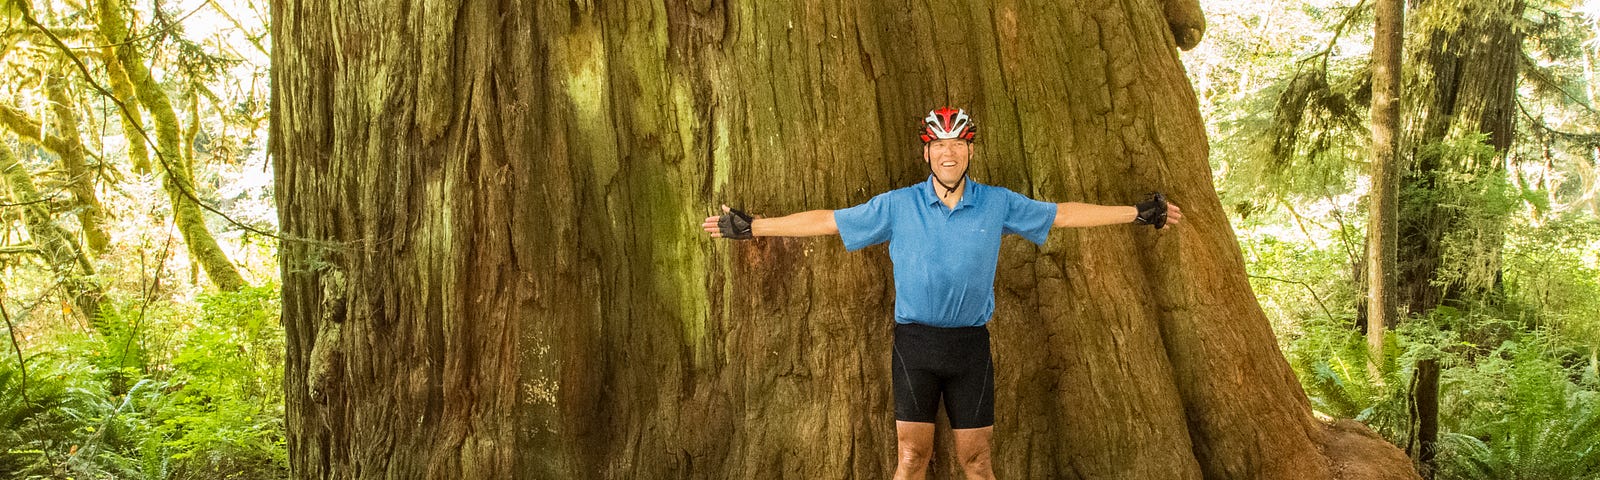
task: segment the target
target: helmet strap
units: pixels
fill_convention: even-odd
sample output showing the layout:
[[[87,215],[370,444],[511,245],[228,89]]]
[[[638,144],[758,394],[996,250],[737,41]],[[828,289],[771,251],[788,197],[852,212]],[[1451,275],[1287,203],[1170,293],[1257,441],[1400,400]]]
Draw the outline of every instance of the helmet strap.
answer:
[[[966,174],[970,167],[970,163],[963,171],[959,179],[953,184],[945,184],[933,171],[933,164],[931,158],[926,157],[926,150],[927,146],[925,144],[925,157],[929,168],[933,178],[936,183],[945,188],[945,192],[941,196],[946,198],[958,188],[960,188],[966,179]]]
[[[964,168],[961,178],[956,181],[954,185],[946,184],[935,175],[932,176],[938,184],[946,189],[942,196],[947,197],[963,184],[966,177],[966,171]],[[930,169],[931,171],[931,164]]]

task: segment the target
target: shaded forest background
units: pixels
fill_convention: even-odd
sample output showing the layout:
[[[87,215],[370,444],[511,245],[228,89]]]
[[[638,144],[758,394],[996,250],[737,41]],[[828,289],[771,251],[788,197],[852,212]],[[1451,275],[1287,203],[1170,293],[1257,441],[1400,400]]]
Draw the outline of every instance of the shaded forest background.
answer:
[[[1245,253],[1254,286],[1286,354],[1319,413],[1362,421],[1420,460],[1423,412],[1418,409],[1422,362],[1437,363],[1438,457],[1418,467],[1444,478],[1593,478],[1600,475],[1600,129],[1599,2],[1455,0],[1413,2],[1407,20],[1402,149],[1401,223],[1402,317],[1384,338],[1380,364],[1369,365],[1363,296],[1372,12],[1368,2],[1203,2],[1210,28],[1199,47],[1182,55],[1207,120],[1214,177]],[[0,289],[6,333],[0,347],[0,478],[281,478],[287,476],[282,385],[284,339],[278,313],[277,229],[265,135],[268,112],[266,5],[249,1],[97,2],[0,0],[0,225]]]

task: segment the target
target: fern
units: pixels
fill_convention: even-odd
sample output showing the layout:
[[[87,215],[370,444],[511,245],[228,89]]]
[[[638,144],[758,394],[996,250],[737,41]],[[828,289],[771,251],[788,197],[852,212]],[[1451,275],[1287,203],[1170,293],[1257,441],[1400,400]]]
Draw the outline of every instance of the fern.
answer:
[[[1453,479],[1485,479],[1559,480],[1600,478],[1600,411],[1592,391],[1565,398],[1564,403],[1575,405],[1571,410],[1543,416],[1523,411],[1523,416],[1512,418],[1477,436],[1461,433],[1446,433],[1441,437],[1440,478]]]

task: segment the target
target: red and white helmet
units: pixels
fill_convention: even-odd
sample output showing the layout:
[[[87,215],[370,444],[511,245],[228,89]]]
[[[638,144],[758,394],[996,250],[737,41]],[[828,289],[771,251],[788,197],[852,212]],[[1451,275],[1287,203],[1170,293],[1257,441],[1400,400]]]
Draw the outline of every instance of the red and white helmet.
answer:
[[[926,143],[942,139],[954,139],[958,138],[971,141],[975,138],[976,126],[964,110],[947,107],[943,107],[931,111],[925,119],[921,135],[921,140]]]

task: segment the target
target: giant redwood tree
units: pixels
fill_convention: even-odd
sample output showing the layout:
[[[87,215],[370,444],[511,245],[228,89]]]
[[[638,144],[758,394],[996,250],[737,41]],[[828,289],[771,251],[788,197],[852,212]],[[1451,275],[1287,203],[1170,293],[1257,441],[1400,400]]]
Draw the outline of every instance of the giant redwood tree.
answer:
[[[1418,0],[1418,18],[1412,22],[1418,47],[1411,53],[1407,68],[1413,70],[1420,98],[1410,100],[1405,152],[1409,166],[1401,181],[1402,202],[1398,224],[1400,242],[1398,299],[1412,315],[1426,315],[1440,305],[1464,308],[1494,295],[1488,293],[1499,289],[1501,248],[1504,242],[1504,212],[1496,211],[1510,202],[1493,198],[1506,176],[1505,162],[1512,145],[1518,112],[1517,93],[1521,69],[1525,63],[1523,13],[1527,6],[1523,0],[1470,0],[1459,2]]]
[[[1042,249],[1015,238],[1004,242],[993,325],[998,378],[995,465],[1001,478],[1254,479],[1414,478],[1402,453],[1357,424],[1317,421],[1247,283],[1239,249],[1212,187],[1203,122],[1176,52],[1204,30],[1197,6],[1186,0],[1023,2],[716,1],[616,2],[277,0],[273,1],[273,145],[281,222],[289,450],[296,478],[888,478],[894,463],[888,343],[892,318],[890,266],[883,247],[846,254],[837,238],[710,241],[697,225],[720,202],[767,214],[849,206],[925,177],[913,134],[918,113],[946,102],[969,107],[984,130],[970,173],[978,180],[1053,201],[1130,204],[1148,190],[1163,190],[1185,207],[1186,221],[1174,231],[1126,228],[1057,230]],[[959,476],[942,457],[937,478]]]

